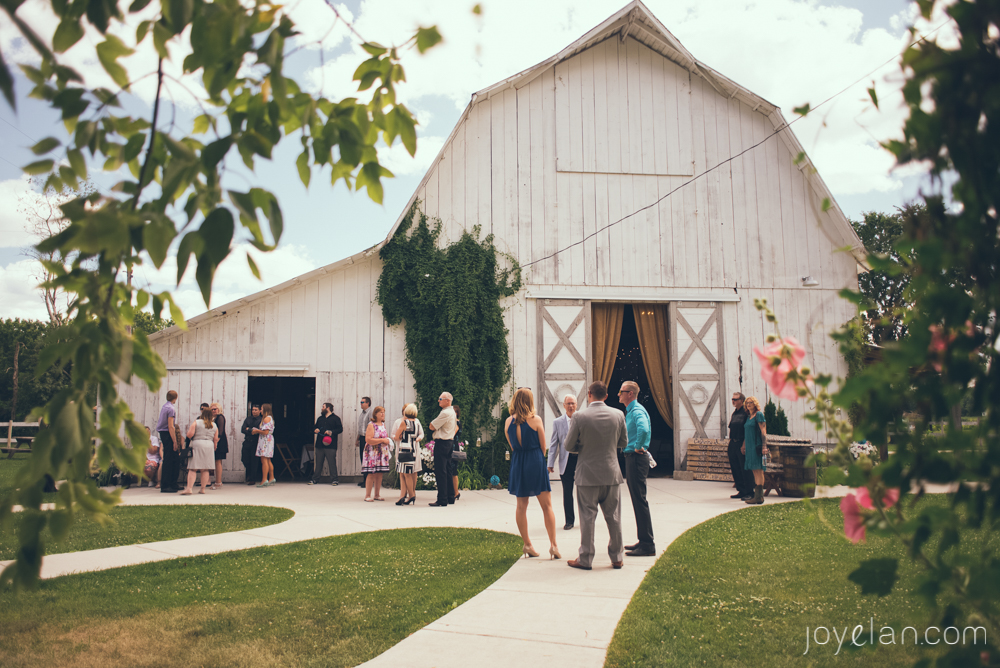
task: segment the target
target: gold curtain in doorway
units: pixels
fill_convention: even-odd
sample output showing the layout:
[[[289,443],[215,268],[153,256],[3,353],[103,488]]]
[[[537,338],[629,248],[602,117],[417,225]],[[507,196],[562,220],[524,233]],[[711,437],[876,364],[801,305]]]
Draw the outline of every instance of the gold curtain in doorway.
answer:
[[[623,322],[624,305],[619,303],[593,303],[592,307],[593,325],[593,339],[594,381],[600,380],[607,385],[611,379],[619,347]]]
[[[657,408],[669,427],[673,428],[672,404],[672,390],[669,378],[668,306],[664,304],[635,304],[633,309],[644,367],[650,386],[650,390]]]

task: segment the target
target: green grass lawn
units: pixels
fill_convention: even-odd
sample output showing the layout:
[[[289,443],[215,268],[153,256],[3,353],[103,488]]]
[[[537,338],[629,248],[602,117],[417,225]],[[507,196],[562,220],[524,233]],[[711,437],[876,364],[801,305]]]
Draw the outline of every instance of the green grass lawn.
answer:
[[[143,565],[45,580],[38,591],[25,593],[0,592],[0,665],[11,668],[72,665],[76,668],[116,666],[269,666],[354,666],[377,655],[486,588],[507,570],[520,555],[521,540],[515,536],[483,530],[439,528],[371,532]]]
[[[10,460],[7,453],[0,453],[0,497],[6,496],[9,493],[14,490],[14,480],[18,470],[30,456],[28,453],[16,453]],[[43,500],[47,502],[55,500],[56,493],[43,494]]]
[[[109,514],[111,521],[103,526],[81,515],[74,523],[65,541],[53,542],[47,529],[43,534],[46,544],[46,555],[152,542],[251,529],[285,521],[295,514],[286,508],[233,505],[199,505],[195,506],[123,506],[114,508]],[[16,535],[13,529],[0,533],[0,560],[14,559],[16,553]]]
[[[822,521],[814,521],[803,503],[773,504],[719,516],[686,532],[671,545],[649,573],[621,619],[607,654],[606,666],[706,666],[721,667],[754,666],[909,666],[927,650],[914,648],[912,632],[907,634],[907,646],[879,644],[873,649],[849,650],[849,636],[838,656],[836,638],[823,647],[811,642],[806,653],[806,628],[836,627],[842,637],[844,628],[864,624],[863,642],[869,639],[870,618],[874,618],[876,644],[882,626],[894,627],[898,644],[903,627],[914,626],[922,634],[929,622],[928,612],[911,592],[918,571],[890,539],[868,536],[867,542],[854,546],[843,539],[839,498],[814,501],[822,514]],[[887,597],[861,596],[857,585],[846,578],[865,559],[900,556],[899,582]],[[944,503],[943,497],[925,499],[926,503]]]

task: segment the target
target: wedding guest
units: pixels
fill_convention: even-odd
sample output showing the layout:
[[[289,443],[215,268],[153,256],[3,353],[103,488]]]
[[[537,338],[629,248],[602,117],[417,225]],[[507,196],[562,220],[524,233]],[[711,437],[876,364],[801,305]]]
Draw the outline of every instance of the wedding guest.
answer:
[[[162,463],[160,475],[160,493],[178,493],[178,479],[180,464],[178,453],[180,448],[180,442],[177,436],[178,431],[176,405],[178,398],[178,393],[171,389],[166,396],[166,401],[161,408],[156,427],[161,445],[161,451]]]
[[[580,519],[581,541],[578,558],[566,562],[571,567],[591,571],[595,550],[594,529],[599,507],[603,513],[610,536],[608,551],[612,567],[617,570],[623,567],[624,552],[621,522],[621,497],[620,488],[623,481],[616,453],[628,444],[624,413],[606,405],[607,387],[602,381],[596,381],[588,387],[588,408],[575,414],[565,441],[567,449],[578,454],[576,485]]]
[[[421,423],[417,418],[418,412],[417,407],[413,404],[407,404],[403,409],[403,416],[394,423],[392,432],[394,441],[398,444],[397,451],[397,472],[399,476],[401,493],[396,505],[406,505],[415,503],[417,474],[421,471],[419,448],[424,435]]]
[[[276,481],[274,475],[274,467],[272,461],[274,446],[274,439],[273,435],[275,424],[272,414],[272,407],[270,403],[264,403],[260,409],[262,414],[260,427],[253,429],[252,433],[259,436],[256,454],[259,458],[261,463],[262,479],[256,487],[264,487],[273,485]]]
[[[222,474],[223,462],[227,459],[228,453],[228,439],[226,426],[227,424],[226,418],[222,413],[221,405],[217,402],[213,402],[210,406],[213,416],[213,422],[218,428],[218,443],[214,454],[215,464],[215,483],[212,488],[217,490],[223,486]]]
[[[201,473],[201,487],[200,494],[204,494],[209,482],[209,473],[214,467],[214,459],[213,452],[217,446],[218,440],[218,429],[212,420],[212,412],[211,408],[205,408],[198,419],[193,422],[188,429],[187,436],[190,440],[193,453],[188,463],[187,485],[181,494],[186,495],[192,494],[197,471]]]
[[[241,432],[244,436],[241,454],[241,458],[245,471],[245,481],[247,485],[255,484],[260,467],[260,463],[256,453],[259,437],[253,430],[259,428],[261,420],[259,404],[252,404],[251,415],[246,417],[241,427]]]
[[[748,415],[744,406],[745,396],[739,392],[735,392],[731,399],[734,410],[729,423],[729,440],[727,452],[732,474],[737,491],[729,498],[747,500],[753,498],[753,476],[745,467],[744,443],[745,433],[744,428]]]
[[[368,426],[371,421],[371,397],[363,396],[360,403],[362,411],[358,421],[357,432],[357,445],[359,456],[363,467],[364,453],[366,442],[366,435]],[[358,485],[360,487],[365,487],[365,477],[362,473],[362,478]]]
[[[650,468],[648,450],[651,437],[650,419],[647,411],[638,401],[639,385],[633,381],[626,381],[620,386],[619,401],[626,405],[627,446],[624,450],[626,462],[626,480],[636,520],[638,543],[625,547],[627,556],[655,556],[656,552],[649,507],[646,497],[648,472]]]
[[[377,405],[372,411],[371,421],[366,431],[366,443],[362,465],[362,472],[366,476],[365,501],[385,501],[380,495],[383,474],[389,470],[389,463],[391,455],[391,441],[384,425],[385,409]],[[371,497],[374,488],[374,498]]]
[[[454,447],[454,439],[457,432],[457,416],[452,406],[453,396],[447,392],[442,392],[438,400],[441,411],[437,417],[429,423],[434,442],[434,471],[437,490],[437,501],[428,505],[434,507],[443,507],[455,503],[455,491],[451,475],[450,464]]]
[[[510,415],[505,424],[505,432],[512,454],[508,487],[510,494],[517,496],[515,519],[523,542],[524,558],[540,556],[534,549],[528,532],[527,509],[531,497],[537,497],[542,510],[545,528],[550,542],[549,554],[552,559],[561,559],[557,544],[555,529],[555,518],[551,503],[551,488],[547,471],[544,448],[545,439],[543,421],[535,413],[532,391],[527,388],[519,388],[512,399],[509,408]]]
[[[160,443],[156,436],[153,436],[149,428],[146,428],[150,443],[146,453],[146,460],[144,468],[144,476],[149,482],[149,487],[159,488],[159,472],[161,460],[160,451]],[[141,480],[139,485],[141,487]]]
[[[332,480],[332,486],[339,485],[337,462],[338,437],[343,430],[341,419],[334,412],[333,404],[326,401],[321,408],[321,415],[317,420],[314,427],[315,441],[314,450],[315,454],[314,463],[314,472],[309,484],[313,485],[318,483],[323,470],[324,462],[328,462]]]
[[[766,443],[766,423],[758,399],[752,396],[746,398],[744,403],[748,416],[744,425],[744,443],[741,451],[745,457],[745,469],[753,472],[754,481],[754,495],[751,499],[744,501],[748,504],[763,504],[764,467],[762,457],[769,453]]]
[[[564,414],[553,421],[553,432],[550,444],[548,458],[548,472],[552,474],[558,461],[559,471],[563,494],[565,522],[564,530],[572,530],[575,524],[573,493],[576,466],[578,454],[568,452],[565,447],[565,438],[568,432],[571,420],[577,408],[577,401],[575,395],[567,394],[563,401]]]

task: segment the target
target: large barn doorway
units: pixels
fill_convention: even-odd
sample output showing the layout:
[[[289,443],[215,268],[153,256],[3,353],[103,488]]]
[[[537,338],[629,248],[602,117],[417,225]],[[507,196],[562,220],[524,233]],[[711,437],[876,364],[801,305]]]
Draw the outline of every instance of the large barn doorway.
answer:
[[[666,344],[667,328],[656,326],[656,316],[651,307],[640,304],[612,305],[621,308],[621,331],[609,384],[608,405],[624,411],[626,407],[618,401],[617,392],[624,381],[631,380],[636,381],[641,389],[637,400],[648,410],[651,422],[651,436],[650,451],[659,466],[650,471],[650,477],[659,477],[671,475],[674,469],[673,442],[673,431],[669,421],[669,415],[663,415],[653,394],[654,387],[669,388],[669,372],[667,359],[651,364],[643,356],[643,347],[636,321],[637,317],[649,320],[644,326],[654,337],[662,337],[662,351],[670,350]],[[650,372],[659,376],[654,384],[650,382]],[[648,356],[657,357],[655,352]]]
[[[312,377],[252,376],[248,378],[248,401],[252,404],[271,403],[275,422],[275,444],[288,444],[291,453],[290,460],[292,469],[297,473],[303,447],[312,442],[315,406],[316,379]],[[289,467],[277,451],[273,459],[276,475],[280,475],[288,471]]]

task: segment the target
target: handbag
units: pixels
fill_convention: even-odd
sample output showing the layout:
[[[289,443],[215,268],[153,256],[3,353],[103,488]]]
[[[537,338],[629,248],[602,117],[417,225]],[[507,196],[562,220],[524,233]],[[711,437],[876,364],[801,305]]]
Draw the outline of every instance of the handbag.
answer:
[[[402,463],[411,463],[415,461],[415,456],[412,450],[403,450],[401,449],[397,455],[397,462]]]
[[[458,461],[467,461],[467,453],[456,448],[451,454],[451,459]]]

